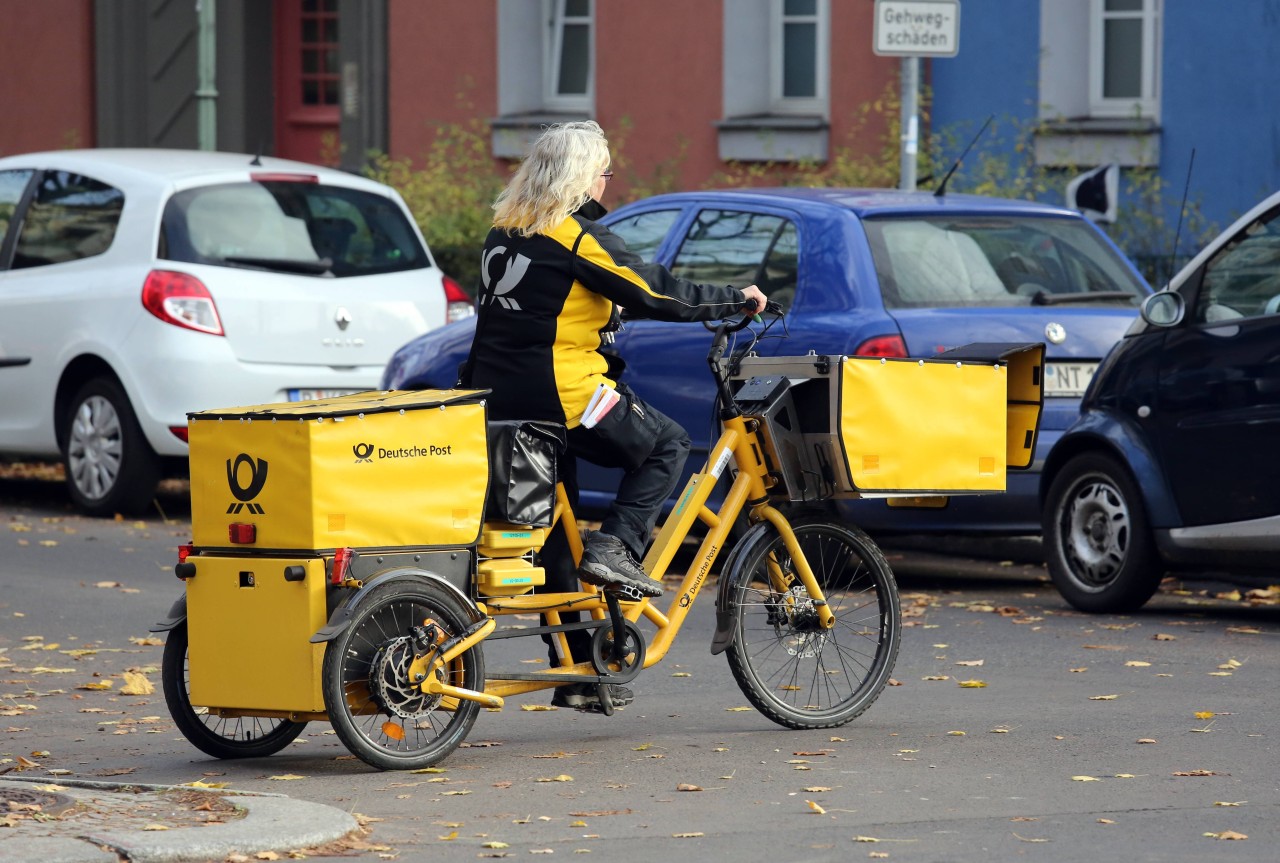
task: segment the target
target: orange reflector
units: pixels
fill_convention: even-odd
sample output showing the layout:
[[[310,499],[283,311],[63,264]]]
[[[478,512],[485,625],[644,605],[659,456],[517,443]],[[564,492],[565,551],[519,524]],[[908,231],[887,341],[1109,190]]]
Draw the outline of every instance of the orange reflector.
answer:
[[[381,730],[388,738],[398,741],[402,741],[405,737],[405,733],[402,726],[390,721],[382,723]]]

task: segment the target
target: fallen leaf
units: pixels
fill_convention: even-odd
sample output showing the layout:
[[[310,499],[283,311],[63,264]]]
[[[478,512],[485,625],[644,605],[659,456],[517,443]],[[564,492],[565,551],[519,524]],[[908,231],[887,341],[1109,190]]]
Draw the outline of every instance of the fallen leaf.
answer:
[[[687,678],[692,676],[689,672],[676,672],[671,675],[672,677]]]
[[[679,783],[676,790],[680,792],[699,792],[704,790],[702,787],[695,784],[683,783]]]
[[[1118,699],[1119,695],[1117,694],[1110,694],[1112,695],[1093,696],[1089,697],[1089,700],[1098,701],[1107,701],[1114,700]]]
[[[1214,776],[1218,775],[1216,772],[1202,769],[1196,770],[1175,772],[1171,775],[1182,777],[1197,777]]]
[[[966,736],[966,732],[961,730],[954,730],[946,732],[950,736]]]
[[[984,681],[973,679],[974,680],[957,681],[959,686],[962,688],[984,688],[988,685]]]
[[[549,778],[539,778],[534,781],[541,783],[556,782],[573,782],[573,777],[567,774],[561,774],[557,776]]]
[[[128,695],[132,696],[143,695],[149,695],[154,693],[154,687],[148,679],[142,674],[129,671],[124,671],[123,675],[125,679],[125,684],[119,691],[121,695]]]
[[[217,789],[228,787],[231,783],[229,782],[223,782],[207,783],[201,780],[197,780],[192,782],[181,784],[185,787]]]
[[[115,683],[111,680],[103,680],[86,683],[75,687],[81,690],[102,691],[111,689]]]
[[[958,666],[968,666],[970,667],[983,666],[985,661],[980,659],[978,660],[968,660],[955,662],[954,664]]]
[[[1242,805],[1247,801],[1228,802],[1224,801],[1217,801],[1212,805],[1220,807],[1238,807]]]
[[[1141,744],[1156,744],[1158,740],[1151,738],[1140,738],[1136,740],[1136,743]]]
[[[1101,780],[1097,778],[1092,776],[1083,775],[1071,776],[1072,781],[1089,782],[1096,782]]]
[[[170,829],[168,826],[153,823],[144,826],[141,830],[148,831],[166,831]]]
[[[1150,667],[1151,663],[1143,661],[1133,660],[1125,662],[1125,666],[1130,667]]]
[[[1211,711],[1199,711],[1194,714],[1195,719],[1205,720],[1214,718],[1216,714]]]
[[[694,832],[690,833],[682,833],[672,834],[672,838],[696,838],[703,837],[705,834],[701,832]]]
[[[1213,838],[1219,840],[1244,840],[1248,839],[1248,835],[1233,831],[1228,830],[1220,833],[1205,833],[1204,836]]]
[[[854,837],[852,841],[863,843],[877,843],[881,841],[880,839],[874,837],[858,835]]]
[[[1096,823],[1105,824],[1113,824],[1117,823],[1113,820],[1104,818],[1098,818]]]
[[[554,711],[559,709],[554,706],[542,704],[521,704],[521,710],[526,712],[545,711]]]
[[[807,792],[814,793],[819,793],[831,791],[831,787],[821,786],[810,786],[802,789]]]
[[[812,811],[817,814],[822,815],[826,814],[826,810],[816,802],[808,800],[804,801]]]
[[[437,836],[437,839],[441,841],[450,841],[454,840],[459,836],[458,831],[455,830],[445,835]]]
[[[744,712],[753,710],[754,708],[747,706],[738,706],[724,709],[728,712]]]
[[[1156,633],[1152,638],[1159,641],[1169,641],[1176,640],[1178,637],[1170,634],[1162,633]]]
[[[949,675],[932,675],[921,678],[926,681],[945,681],[951,679]]]
[[[288,774],[274,775],[267,778],[272,781],[289,781],[305,779],[307,776],[289,773]]]

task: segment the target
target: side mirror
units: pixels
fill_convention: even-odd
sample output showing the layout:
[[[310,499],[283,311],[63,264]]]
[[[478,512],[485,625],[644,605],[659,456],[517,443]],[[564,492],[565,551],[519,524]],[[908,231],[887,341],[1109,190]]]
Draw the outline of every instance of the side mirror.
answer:
[[[1185,302],[1181,294],[1173,291],[1164,290],[1147,297],[1140,306],[1141,317],[1149,324],[1156,327],[1170,327],[1175,326],[1181,322],[1185,314]]]

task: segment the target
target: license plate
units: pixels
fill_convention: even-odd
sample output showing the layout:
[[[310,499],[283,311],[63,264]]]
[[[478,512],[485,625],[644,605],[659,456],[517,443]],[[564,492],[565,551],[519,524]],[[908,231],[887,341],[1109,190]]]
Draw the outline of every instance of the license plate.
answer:
[[[1051,362],[1046,364],[1044,387],[1044,396],[1071,397],[1083,395],[1098,366],[1097,362]]]
[[[314,400],[346,395],[364,391],[355,389],[287,389],[288,400],[292,402]]]

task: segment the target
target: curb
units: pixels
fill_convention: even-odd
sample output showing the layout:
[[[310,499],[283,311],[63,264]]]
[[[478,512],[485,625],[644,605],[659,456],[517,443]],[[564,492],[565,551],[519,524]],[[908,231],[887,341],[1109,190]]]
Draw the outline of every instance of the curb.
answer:
[[[292,799],[284,795],[215,789],[207,792],[236,798],[235,804],[248,811],[244,818],[212,827],[183,827],[162,831],[96,829],[80,833],[68,822],[68,835],[29,837],[10,835],[4,841],[5,854],[16,860],[39,860],[43,863],[118,863],[122,855],[134,863],[178,863],[224,859],[234,853],[250,855],[265,851],[284,851],[326,844],[344,837],[359,827],[353,815],[328,805]],[[133,783],[108,783],[69,779],[13,777],[0,777],[0,788],[10,783],[55,784],[69,790],[78,788],[106,794],[198,790],[188,786]]]

